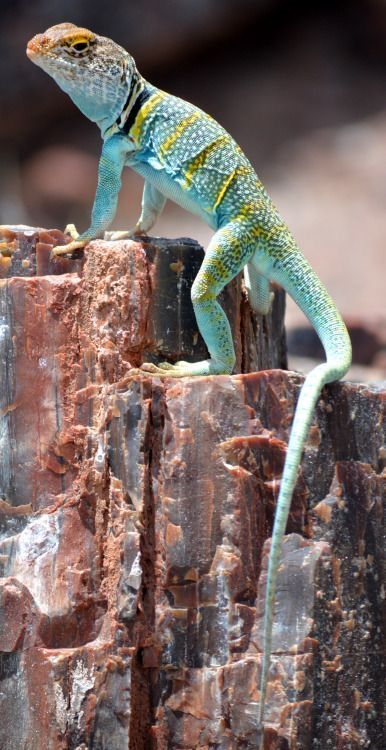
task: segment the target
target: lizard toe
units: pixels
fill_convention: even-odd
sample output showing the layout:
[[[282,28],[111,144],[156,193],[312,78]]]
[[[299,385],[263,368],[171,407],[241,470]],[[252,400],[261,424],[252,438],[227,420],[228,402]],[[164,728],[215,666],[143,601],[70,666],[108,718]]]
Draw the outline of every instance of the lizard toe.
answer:
[[[86,241],[77,241],[75,240],[65,245],[61,245],[53,247],[51,252],[51,256],[54,257],[71,254],[76,250],[83,249],[86,244]]]
[[[79,236],[79,234],[74,224],[70,223],[66,225],[64,232],[64,234],[68,234],[71,236],[72,240],[77,240]]]
[[[131,237],[133,233],[131,230],[123,230],[121,231],[105,232],[105,239],[111,241],[117,241]]]

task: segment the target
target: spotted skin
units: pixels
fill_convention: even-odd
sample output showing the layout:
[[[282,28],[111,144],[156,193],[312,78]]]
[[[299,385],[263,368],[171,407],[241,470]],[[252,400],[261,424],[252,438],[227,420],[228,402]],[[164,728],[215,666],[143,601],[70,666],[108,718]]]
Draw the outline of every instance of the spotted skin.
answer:
[[[177,377],[231,373],[236,361],[229,323],[217,299],[222,288],[244,268],[246,283],[254,310],[267,314],[272,296],[269,285],[272,280],[281,284],[295,300],[313,324],[322,341],[326,354],[326,362],[316,367],[306,378],[300,394],[292,427],[276,510],[270,555],[265,606],[264,647],[256,725],[262,727],[272,642],[272,628],[276,581],[282,543],[298,468],[316,402],[323,385],[345,375],[351,361],[351,348],[346,328],[332,300],[304,257],[246,157],[230,135],[212,118],[191,104],[157,89],[141,77],[131,56],[114,41],[64,22],[34,37],[28,44],[27,53],[31,60],[44,69],[73,100],[85,115],[99,126],[104,139],[90,227],[79,236],[71,224],[72,241],[64,248],[54,248],[54,254],[67,253],[102,234],[114,218],[124,165],[130,166],[145,178],[141,215],[134,229],[146,232],[152,228],[168,197],[201,217],[215,232],[192,288],[192,299],[198,326],[211,356],[203,362],[152,365],[144,363],[142,370],[163,377]]]

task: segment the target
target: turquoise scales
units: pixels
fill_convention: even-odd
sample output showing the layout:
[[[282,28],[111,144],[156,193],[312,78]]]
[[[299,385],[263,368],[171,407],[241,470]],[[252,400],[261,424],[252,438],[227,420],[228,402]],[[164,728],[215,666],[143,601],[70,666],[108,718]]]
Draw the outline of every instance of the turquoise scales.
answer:
[[[292,236],[240,148],[218,123],[193,105],[159,90],[141,77],[131,56],[111,40],[66,22],[53,27],[29,41],[27,55],[53,77],[61,88],[68,93],[83,113],[100,127],[104,142],[99,166],[98,183],[89,229],[79,235],[71,224],[72,243],[53,249],[55,254],[68,253],[103,233],[115,216],[123,166],[130,166],[145,178],[141,215],[133,232],[149,232],[163,208],[166,198],[170,198],[206,221],[215,231],[192,289],[192,299],[199,328],[211,357],[203,362],[153,365],[145,362],[142,369],[160,376],[177,377],[231,373],[236,362],[229,322],[216,299],[222,288],[244,268],[251,303],[258,313],[267,314],[271,302],[270,280],[280,283],[295,300],[313,324],[322,341],[326,354],[326,362],[316,367],[307,377],[300,394],[292,427],[276,510],[269,564],[265,610],[264,645],[258,722],[262,724],[270,659],[276,580],[282,541],[301,456],[316,402],[323,385],[343,376],[351,363],[351,348],[346,328],[332,300],[298,248]],[[131,234],[117,232],[115,238]]]

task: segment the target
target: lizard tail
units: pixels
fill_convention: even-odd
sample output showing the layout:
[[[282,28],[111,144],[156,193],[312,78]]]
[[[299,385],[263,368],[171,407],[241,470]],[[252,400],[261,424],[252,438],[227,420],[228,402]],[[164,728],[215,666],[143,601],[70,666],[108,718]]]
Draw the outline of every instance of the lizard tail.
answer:
[[[314,368],[307,376],[300,392],[290,436],[275,515],[269,559],[265,605],[264,631],[263,642],[264,648],[260,688],[259,724],[263,722],[268,675],[270,663],[276,582],[281,553],[283,535],[285,531],[294,488],[304,445],[307,437],[316,403],[324,385],[342,377],[347,371],[351,363],[351,344],[346,327],[335,305],[320,281],[304,257],[299,252],[285,260],[282,269],[275,269],[275,278],[291,295],[312,323],[322,342],[326,353],[326,362]]]

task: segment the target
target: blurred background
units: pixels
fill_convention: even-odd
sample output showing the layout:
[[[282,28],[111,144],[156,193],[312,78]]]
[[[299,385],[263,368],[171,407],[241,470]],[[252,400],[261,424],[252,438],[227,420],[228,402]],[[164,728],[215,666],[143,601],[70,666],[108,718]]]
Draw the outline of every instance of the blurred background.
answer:
[[[48,76],[26,59],[26,42],[35,34],[58,22],[70,21],[111,37],[131,52],[142,74],[156,85],[193,102],[219,120],[243,148],[298,241],[300,246],[329,290],[348,323],[354,339],[356,363],[365,367],[363,378],[380,379],[386,376],[385,250],[386,238],[386,0],[181,0],[33,0],[2,0],[0,59],[0,223],[63,228],[70,221],[81,231],[87,227],[95,189],[101,141],[98,128],[86,119]],[[211,229],[169,202],[154,231],[167,237],[190,236],[207,245]],[[289,302],[287,316],[292,365],[302,367],[302,356],[319,357],[318,347],[299,310]],[[126,169],[114,228],[125,229],[134,225],[139,215],[142,186],[141,179]]]

